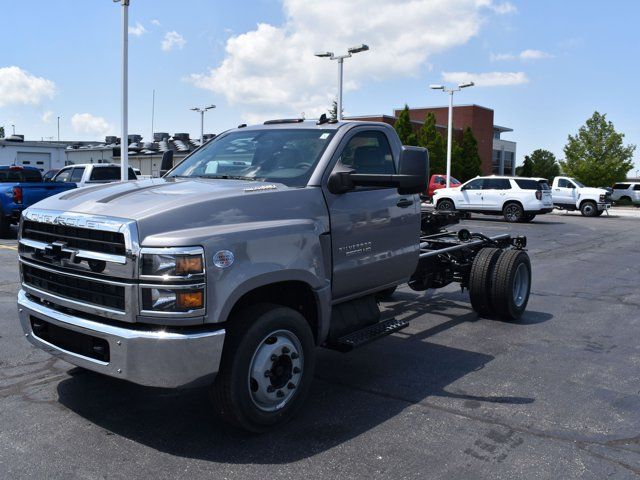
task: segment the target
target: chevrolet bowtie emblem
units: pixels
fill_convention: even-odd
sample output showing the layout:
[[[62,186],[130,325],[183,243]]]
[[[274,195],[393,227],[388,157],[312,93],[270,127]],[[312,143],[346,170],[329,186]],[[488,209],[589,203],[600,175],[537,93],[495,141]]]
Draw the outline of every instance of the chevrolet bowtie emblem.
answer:
[[[56,260],[60,260],[63,256],[63,251],[67,246],[67,242],[57,241],[45,246],[45,255],[51,258]]]

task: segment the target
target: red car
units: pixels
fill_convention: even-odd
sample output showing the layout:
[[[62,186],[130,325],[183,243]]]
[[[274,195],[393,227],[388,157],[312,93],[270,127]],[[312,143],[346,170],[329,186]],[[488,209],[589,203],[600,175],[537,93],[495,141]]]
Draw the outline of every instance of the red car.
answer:
[[[435,174],[431,176],[429,183],[427,191],[422,194],[430,199],[433,195],[434,191],[438,189],[446,187],[446,175],[442,174]],[[456,187],[461,185],[461,182],[451,176],[450,181],[450,187]]]

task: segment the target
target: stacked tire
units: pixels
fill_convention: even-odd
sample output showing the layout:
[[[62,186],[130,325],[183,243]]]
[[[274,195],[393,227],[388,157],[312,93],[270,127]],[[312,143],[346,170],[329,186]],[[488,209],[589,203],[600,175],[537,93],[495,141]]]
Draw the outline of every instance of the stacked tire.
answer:
[[[518,320],[525,311],[529,299],[531,283],[531,266],[529,257],[525,251],[514,249],[504,250],[497,248],[484,248],[479,251],[474,260],[471,268],[469,280],[469,289],[472,308],[482,317],[497,318],[511,321]]]

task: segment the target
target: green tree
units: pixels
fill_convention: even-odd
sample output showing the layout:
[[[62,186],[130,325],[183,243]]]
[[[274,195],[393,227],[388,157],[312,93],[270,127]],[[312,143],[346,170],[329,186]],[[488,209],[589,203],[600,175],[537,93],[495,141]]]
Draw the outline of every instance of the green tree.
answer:
[[[4,126],[0,126],[0,138],[1,138],[5,137],[5,133]]]
[[[430,174],[441,174],[445,172],[446,166],[446,144],[441,134],[437,131],[435,115],[429,112],[426,117],[423,125],[418,132],[417,137],[417,145],[428,149],[430,166]]]
[[[413,129],[409,113],[409,108],[406,104],[403,110],[395,123],[395,129],[398,134],[403,145],[408,145],[417,146],[418,144],[417,137]]]
[[[530,156],[525,156],[522,166],[516,167],[516,175],[524,177],[533,177],[533,164],[532,160]]]
[[[451,170],[452,176],[463,182],[464,182],[481,174],[481,160],[478,153],[478,146],[477,141],[470,127],[468,127],[464,130],[462,140],[459,145],[455,140],[452,147],[452,163]]]
[[[516,172],[519,176],[536,177],[540,177],[545,178],[551,181],[560,174],[560,167],[554,154],[548,150],[540,149],[536,149],[530,156],[526,156],[522,168],[521,173]],[[525,167],[529,167],[528,171]]]
[[[632,159],[636,146],[631,144],[626,146],[623,145],[624,134],[616,132],[612,122],[606,120],[606,115],[595,111],[593,114],[579,130],[576,136],[569,135],[567,144],[564,148],[565,161],[560,163],[564,173],[577,179],[587,185],[592,186],[610,185],[617,182],[625,180],[627,172],[633,168],[633,163]]]
[[[329,110],[329,118],[332,120],[337,120],[338,114],[337,116],[338,108],[337,103],[337,99],[333,99],[331,107]],[[344,113],[344,109],[342,109],[342,113]]]

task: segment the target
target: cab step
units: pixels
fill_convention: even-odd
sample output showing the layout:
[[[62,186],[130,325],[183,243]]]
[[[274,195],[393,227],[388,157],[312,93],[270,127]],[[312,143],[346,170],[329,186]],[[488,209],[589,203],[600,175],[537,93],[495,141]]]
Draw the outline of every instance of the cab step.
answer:
[[[408,321],[392,318],[366,327],[339,338],[333,342],[326,345],[329,348],[343,352],[347,352],[367,344],[373,341],[405,328],[409,325]]]

